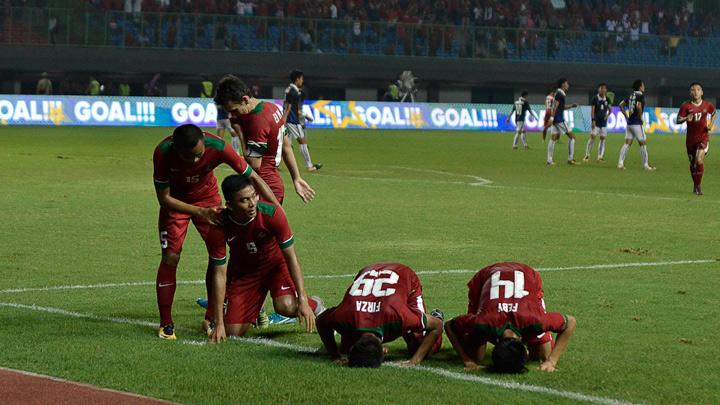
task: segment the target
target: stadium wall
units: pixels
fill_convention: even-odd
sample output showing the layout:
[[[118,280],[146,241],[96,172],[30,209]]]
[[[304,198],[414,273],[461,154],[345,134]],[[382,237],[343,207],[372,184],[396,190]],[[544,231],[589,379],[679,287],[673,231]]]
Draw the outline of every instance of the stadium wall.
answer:
[[[200,98],[144,97],[36,96],[0,95],[0,125],[78,126],[173,127],[181,124],[192,123],[202,127],[216,127],[217,109],[212,100]],[[514,116],[510,116],[510,106],[503,104],[415,103],[396,103],[316,100],[305,102],[304,113],[313,120],[307,125],[311,128],[364,129],[460,130],[491,131],[514,131]],[[683,132],[685,125],[674,124],[678,109],[672,108],[654,107],[645,109],[646,132],[651,133],[670,134]],[[590,106],[582,106],[565,112],[566,123],[574,131],[587,133],[590,129]],[[608,132],[624,132],[626,125],[625,118],[617,107],[613,107],[608,123]],[[539,116],[528,115],[525,120],[526,128],[531,131],[541,131],[544,114],[544,106],[534,104],[533,108]],[[281,105],[283,100],[268,100]]]

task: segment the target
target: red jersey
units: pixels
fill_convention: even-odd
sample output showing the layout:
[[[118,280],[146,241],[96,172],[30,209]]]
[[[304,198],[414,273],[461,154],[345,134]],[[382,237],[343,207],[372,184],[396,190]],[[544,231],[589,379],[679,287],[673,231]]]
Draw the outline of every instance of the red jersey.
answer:
[[[255,272],[276,270],[284,261],[282,250],[291,246],[294,242],[293,234],[283,210],[273,204],[260,201],[257,205],[255,217],[245,224],[239,223],[229,215],[225,215],[224,226],[225,236],[230,249],[230,257],[228,267],[229,278],[232,279],[240,275]]]
[[[557,312],[546,313],[541,302],[542,294],[541,280],[539,274],[527,265],[509,262],[491,265],[478,272],[468,285],[470,290],[469,314],[455,318],[453,322],[459,333],[475,335],[478,340],[496,342],[501,336],[504,330],[510,328],[525,340],[529,340],[547,331],[560,332],[566,328],[567,316]]]
[[[468,283],[468,314],[475,314],[482,311],[484,304],[488,304],[492,296],[498,295],[499,291],[499,286],[505,286],[504,293],[504,297],[513,292],[509,288],[514,288],[518,290],[528,292],[527,297],[536,297],[539,302],[543,298],[542,281],[540,274],[529,266],[523,263],[507,262],[502,262],[487,266],[476,273]],[[498,291],[491,294],[493,286],[497,286]]]
[[[692,116],[692,121],[687,123],[687,129],[686,144],[691,145],[709,141],[709,138],[707,124],[709,123],[710,117],[715,111],[713,104],[707,101],[703,100],[698,106],[691,102],[684,102],[681,106],[677,115],[681,117]]]
[[[252,172],[246,161],[235,153],[233,149],[221,139],[208,133],[204,133],[205,151],[198,162],[190,163],[183,161],[173,147],[172,135],[166,138],[155,148],[153,156],[154,171],[153,176],[156,189],[170,187],[171,196],[187,203],[194,203],[218,197],[218,186],[213,170],[222,163],[229,165],[238,173],[244,176],[249,176]]]
[[[419,279],[412,269],[399,263],[378,263],[363,268],[358,274],[339,305],[326,311],[322,316],[332,325],[333,329],[342,335],[361,332],[373,332],[380,336],[383,342],[390,342],[410,332],[422,332],[427,322],[421,297],[422,289]]]
[[[250,156],[263,158],[258,174],[273,190],[278,198],[274,185],[279,184],[282,188],[282,181],[277,169],[281,162],[282,146],[284,131],[283,111],[274,103],[261,101],[249,114],[232,114],[231,122],[241,127]]]

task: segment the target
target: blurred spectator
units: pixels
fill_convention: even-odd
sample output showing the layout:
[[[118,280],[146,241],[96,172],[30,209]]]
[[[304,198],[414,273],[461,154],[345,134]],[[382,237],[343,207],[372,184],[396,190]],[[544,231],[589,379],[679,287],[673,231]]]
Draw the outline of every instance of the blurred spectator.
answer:
[[[41,79],[38,81],[36,89],[36,94],[41,95],[53,95],[53,88],[52,81],[48,77],[48,73],[44,71],[41,75]]]
[[[100,83],[95,77],[91,76],[89,80],[89,82],[88,86],[86,90],[86,94],[92,96],[99,96],[101,92],[101,85]]]
[[[58,30],[58,20],[56,16],[51,16],[48,21],[48,33],[49,43],[51,44],[55,44],[56,42],[56,37]]]
[[[160,96],[160,80],[162,74],[158,73],[153,76],[153,78],[145,84],[145,96]]]
[[[130,85],[127,83],[120,83],[119,85],[118,83],[118,88],[117,93],[118,91],[118,96],[125,97],[127,97],[131,95]]]

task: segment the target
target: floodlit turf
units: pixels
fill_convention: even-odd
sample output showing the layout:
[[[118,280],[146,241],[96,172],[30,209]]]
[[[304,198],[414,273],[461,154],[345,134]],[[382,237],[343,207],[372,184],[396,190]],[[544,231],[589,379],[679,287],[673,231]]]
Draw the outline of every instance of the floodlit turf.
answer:
[[[0,133],[0,235],[0,365],[186,403],[329,402],[557,403],[578,401],[567,393],[641,403],[713,403],[720,392],[717,331],[720,314],[720,263],[543,271],[547,307],[577,316],[578,328],[557,374],[543,374],[532,364],[527,374],[507,377],[482,372],[471,374],[501,382],[518,382],[554,392],[536,392],[455,379],[465,374],[447,340],[441,353],[423,364],[457,373],[449,377],[427,371],[386,367],[373,371],[343,369],[318,356],[284,348],[235,341],[215,346],[199,345],[201,313],[193,301],[205,292],[201,283],[179,285],[174,310],[180,342],[158,341],[154,326],[157,315],[153,282],[159,259],[156,202],[151,178],[153,146],[170,132],[166,129],[52,128],[1,128]],[[401,261],[420,271],[475,269],[500,260],[522,261],[540,269],[629,263],[716,259],[720,250],[720,161],[714,152],[706,159],[705,197],[694,197],[681,137],[658,135],[649,137],[649,154],[657,172],[642,172],[636,144],[630,149],[624,173],[614,168],[623,135],[610,135],[606,164],[565,165],[567,140],[556,147],[556,167],[545,167],[545,145],[530,133],[531,150],[510,150],[512,134],[460,132],[310,131],[310,149],[314,159],[326,165],[320,173],[305,176],[318,192],[316,201],[304,206],[289,188],[286,206],[310,293],[321,295],[330,306],[338,303],[352,277],[315,278],[311,276],[354,274],[361,266],[378,261]],[[441,307],[450,318],[460,314],[466,306],[466,283],[472,272],[421,275],[428,307]],[[202,280],[206,258],[200,238],[191,228],[177,276],[181,280]],[[286,326],[271,329],[270,340],[318,349],[319,338]],[[87,289],[11,292],[7,289],[126,282],[150,282],[143,285]],[[403,359],[403,342],[391,343],[391,360]],[[580,134],[575,158],[581,160],[587,135]],[[221,167],[219,177],[230,172]]]

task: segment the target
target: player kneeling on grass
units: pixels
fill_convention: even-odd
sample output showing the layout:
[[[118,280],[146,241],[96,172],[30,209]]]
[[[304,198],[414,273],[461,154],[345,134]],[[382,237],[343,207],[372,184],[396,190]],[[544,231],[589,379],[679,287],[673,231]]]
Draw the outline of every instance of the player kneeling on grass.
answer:
[[[316,297],[309,298],[305,291],[303,274],[293,244],[294,238],[282,207],[259,200],[256,190],[248,180],[240,176],[232,175],[224,179],[221,187],[228,208],[223,212],[223,220],[225,237],[230,248],[230,257],[228,266],[218,267],[214,276],[214,287],[211,303],[216,314],[223,313],[224,301],[228,301],[224,317],[217,317],[215,326],[209,332],[210,340],[214,342],[224,340],[226,335],[243,336],[255,321],[262,307],[268,290],[272,297],[275,311],[286,316],[297,317],[303,320],[309,333],[315,329],[315,317],[325,309],[321,300]]]
[[[546,313],[543,298],[542,281],[538,272],[525,264],[508,262],[494,264],[479,271],[468,284],[469,290],[468,314],[454,318],[445,325],[445,330],[450,341],[463,362],[466,370],[475,370],[483,367],[478,365],[483,361],[487,342],[495,344],[492,354],[493,370],[505,373],[518,373],[525,370],[525,365],[528,360],[540,360],[540,370],[551,372],[556,371],[557,362],[564,352],[574,331],[576,322],[574,317],[555,312]],[[553,347],[553,341],[549,332],[558,332],[557,341]],[[531,349],[529,356],[525,344]]]
[[[442,342],[442,312],[434,309],[431,315],[426,314],[422,294],[422,287],[419,279],[412,269],[399,263],[378,263],[362,268],[345,294],[343,301],[336,307],[329,309],[318,318],[318,331],[324,345],[333,361],[339,364],[346,364],[352,367],[365,367],[376,368],[380,366],[384,358],[385,350],[382,343],[388,343],[402,336],[406,342],[411,358],[404,364],[409,365],[417,365],[431,352],[438,352]],[[334,331],[341,335],[340,348],[335,340]]]

